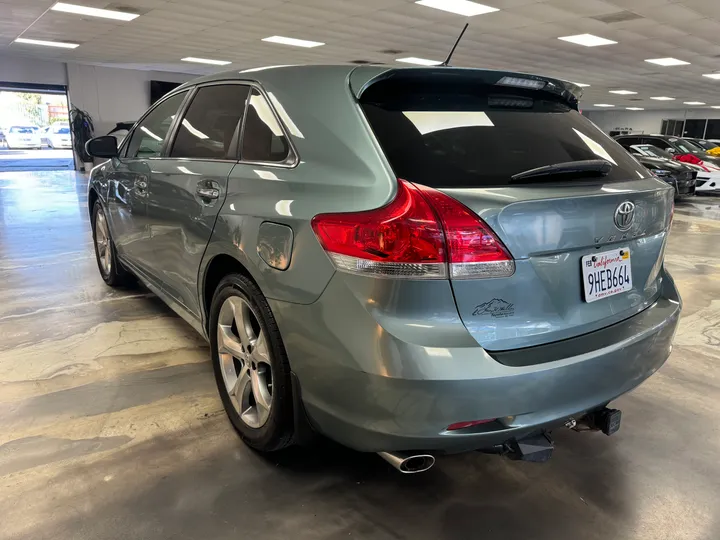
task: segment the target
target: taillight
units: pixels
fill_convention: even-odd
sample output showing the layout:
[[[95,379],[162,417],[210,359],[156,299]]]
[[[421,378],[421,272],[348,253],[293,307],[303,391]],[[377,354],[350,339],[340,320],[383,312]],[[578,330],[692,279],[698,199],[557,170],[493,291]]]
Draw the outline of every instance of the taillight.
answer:
[[[418,186],[423,194],[435,209],[440,219],[445,234],[450,266],[450,277],[455,279],[472,278],[486,278],[509,277],[515,272],[515,264],[509,252],[484,221],[457,200],[439,191],[423,186]]]
[[[338,270],[354,273],[382,277],[440,279],[451,277],[456,279],[469,278],[505,277],[514,274],[514,261],[507,250],[480,218],[456,200],[438,191],[398,179],[398,191],[394,200],[382,208],[361,212],[317,215],[312,219],[312,227],[321,244]]]

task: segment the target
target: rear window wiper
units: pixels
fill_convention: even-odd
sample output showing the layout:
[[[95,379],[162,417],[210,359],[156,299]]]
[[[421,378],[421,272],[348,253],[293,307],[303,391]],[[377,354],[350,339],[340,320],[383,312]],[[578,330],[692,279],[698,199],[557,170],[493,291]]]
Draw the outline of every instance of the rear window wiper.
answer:
[[[600,158],[595,160],[587,160],[557,163],[527,170],[513,175],[510,183],[533,178],[535,178],[541,181],[549,177],[569,175],[576,177],[591,177],[606,176],[611,171],[612,165],[607,161]]]

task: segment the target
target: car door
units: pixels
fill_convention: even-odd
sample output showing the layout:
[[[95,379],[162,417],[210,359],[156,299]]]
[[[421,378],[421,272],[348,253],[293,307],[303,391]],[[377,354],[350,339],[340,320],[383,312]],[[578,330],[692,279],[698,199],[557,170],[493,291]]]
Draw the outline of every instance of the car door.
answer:
[[[123,155],[114,161],[108,176],[107,212],[111,230],[119,256],[144,278],[157,281],[159,277],[156,268],[156,259],[149,244],[150,230],[147,212],[147,201],[151,174],[160,160],[161,152],[177,112],[188,95],[188,90],[165,98],[148,112],[135,128],[123,150]]]
[[[175,128],[171,143],[166,150],[167,156],[153,163],[153,169],[148,198],[148,217],[150,228],[150,244],[153,255],[161,263],[161,277],[164,292],[178,303],[195,318],[200,319],[201,311],[199,304],[197,282],[199,266],[227,191],[227,178],[238,159],[238,140],[249,92],[249,86],[232,82],[224,82],[198,86]]]

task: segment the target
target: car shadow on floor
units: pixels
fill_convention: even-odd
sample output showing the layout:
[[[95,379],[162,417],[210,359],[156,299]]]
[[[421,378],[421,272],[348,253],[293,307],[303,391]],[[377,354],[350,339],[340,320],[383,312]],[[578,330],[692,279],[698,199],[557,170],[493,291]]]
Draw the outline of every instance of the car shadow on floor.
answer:
[[[179,432],[176,436],[163,436],[108,452],[106,456],[91,463],[65,466],[50,482],[37,481],[15,500],[12,512],[0,502],[0,512],[12,521],[31,511],[37,526],[26,529],[24,537],[41,538],[135,538],[272,539],[309,539],[360,538],[378,540],[406,538],[410,539],[531,538],[535,540],[558,540],[630,538],[636,509],[625,480],[623,462],[614,451],[614,444],[593,434],[559,433],[557,455],[546,464],[512,462],[502,458],[475,453],[440,458],[433,470],[417,475],[402,475],[374,454],[361,454],[327,442],[313,448],[294,448],[265,457],[250,450],[231,433],[225,415],[209,415],[201,428]]]

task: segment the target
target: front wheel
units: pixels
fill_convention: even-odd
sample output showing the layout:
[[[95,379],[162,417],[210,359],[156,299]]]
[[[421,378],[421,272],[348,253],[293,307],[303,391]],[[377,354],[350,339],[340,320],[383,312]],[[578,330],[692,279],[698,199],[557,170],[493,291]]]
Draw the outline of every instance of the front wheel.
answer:
[[[232,274],[223,279],[215,291],[210,314],[210,331],[211,351],[217,386],[226,412],[234,427],[246,444],[260,451],[267,452],[279,450],[291,444],[293,435],[293,407],[290,368],[278,327],[266,299],[255,283],[244,275]]]

